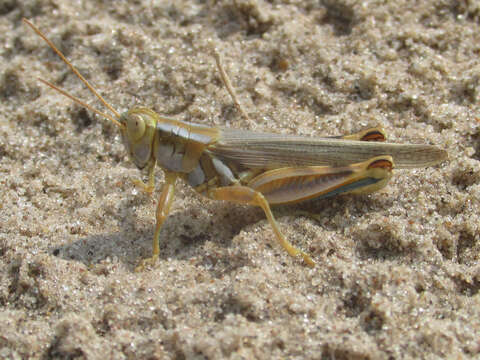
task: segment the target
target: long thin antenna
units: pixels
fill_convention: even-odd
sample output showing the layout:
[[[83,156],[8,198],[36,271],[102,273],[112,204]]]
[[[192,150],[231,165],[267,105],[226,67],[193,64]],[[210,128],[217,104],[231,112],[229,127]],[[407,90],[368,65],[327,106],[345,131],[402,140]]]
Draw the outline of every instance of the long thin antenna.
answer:
[[[120,114],[110,105],[106,101],[80,73],[73,65],[51,41],[34,25],[27,19],[23,18],[23,22],[33,29],[51,48],[70,68],[74,73],[87,87],[115,116],[115,117],[120,118]],[[63,94],[71,99],[95,112],[104,116],[108,119],[113,121],[113,118],[110,116],[106,116],[101,112],[92,108],[73,96],[62,90],[50,83],[46,81],[42,80],[42,82]],[[115,120],[114,123],[123,128],[123,125],[119,122]]]
[[[60,93],[66,97],[69,98],[78,104],[84,107],[101,116],[106,118],[114,123],[118,126],[122,128],[125,127],[119,121],[115,119],[111,116],[101,111],[96,109],[84,102],[78,98],[70,94],[64,90],[45,80],[40,78],[38,78],[38,80]]]

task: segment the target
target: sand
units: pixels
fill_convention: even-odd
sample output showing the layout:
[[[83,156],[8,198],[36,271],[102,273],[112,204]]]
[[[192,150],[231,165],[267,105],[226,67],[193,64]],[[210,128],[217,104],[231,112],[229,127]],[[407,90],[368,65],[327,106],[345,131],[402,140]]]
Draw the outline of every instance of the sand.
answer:
[[[480,6],[474,1],[264,1],[258,0],[184,1],[88,1],[4,0],[0,2],[0,350],[0,358],[173,359],[357,359],[468,358],[480,355],[480,238],[479,98]],[[100,109],[101,105],[37,35],[20,21],[25,16],[39,26],[120,113],[135,105],[145,105],[166,116],[207,125],[313,136],[346,134],[381,125],[393,142],[435,144],[449,152],[449,161],[427,169],[397,170],[386,189],[370,195],[340,197],[274,210],[283,231],[293,244],[309,252],[318,264],[313,270],[281,250],[261,209],[205,200],[181,182],[171,212],[161,233],[161,255],[157,264],[139,273],[133,271],[143,258],[150,256],[156,199],[136,189],[131,180],[142,176],[127,158],[116,126],[87,111],[40,83],[36,77],[47,79]],[[239,98],[252,121],[242,119],[222,84],[210,48],[218,48]],[[156,180],[158,190],[164,178],[159,169]]]

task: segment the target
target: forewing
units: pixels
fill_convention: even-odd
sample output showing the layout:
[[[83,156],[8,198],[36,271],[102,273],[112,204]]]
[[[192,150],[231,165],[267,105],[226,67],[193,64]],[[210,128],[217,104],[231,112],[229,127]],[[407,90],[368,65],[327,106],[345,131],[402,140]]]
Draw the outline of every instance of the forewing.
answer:
[[[273,169],[281,167],[310,166],[328,165],[333,166],[344,166],[365,161],[376,156],[392,156],[396,168],[410,168],[430,166],[438,163],[446,159],[447,155],[445,151],[431,145],[417,144],[399,144],[380,142],[360,141],[330,138],[315,138],[291,135],[264,133],[232,129],[222,129],[218,141],[207,147],[213,154],[224,161],[231,162],[248,169],[260,168],[265,169]]]

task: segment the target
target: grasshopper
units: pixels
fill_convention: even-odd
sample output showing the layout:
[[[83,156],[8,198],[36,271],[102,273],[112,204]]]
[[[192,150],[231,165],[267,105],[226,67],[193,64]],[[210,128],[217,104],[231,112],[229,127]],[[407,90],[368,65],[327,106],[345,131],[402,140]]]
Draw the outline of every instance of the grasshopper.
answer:
[[[134,179],[134,183],[150,194],[155,189],[154,172],[156,165],[164,171],[165,181],[157,204],[152,256],[143,260],[138,269],[155,263],[160,254],[159,241],[161,227],[169,213],[174,197],[176,180],[182,179],[199,193],[211,199],[256,206],[262,208],[280,245],[293,257],[301,256],[306,264],[313,267],[315,263],[307,253],[295,247],[286,239],[272,213],[270,205],[295,203],[312,199],[320,199],[342,194],[362,194],[374,192],[384,187],[391,177],[393,168],[410,168],[432,166],[447,158],[447,152],[432,145],[418,144],[399,144],[385,142],[386,136],[382,129],[374,128],[346,136],[317,138],[256,132],[226,128],[214,128],[164,117],[146,107],[135,107],[121,114],[110,105],[103,98],[40,30],[27,20],[23,19],[56,53],[85,85],[114,115],[114,117],[94,108],[46,80],[38,80],[91,111],[113,122],[120,130],[125,147],[131,160],[139,169],[148,171],[148,183]],[[234,102],[245,115],[236,98],[235,93],[217,55],[216,60],[222,79]]]

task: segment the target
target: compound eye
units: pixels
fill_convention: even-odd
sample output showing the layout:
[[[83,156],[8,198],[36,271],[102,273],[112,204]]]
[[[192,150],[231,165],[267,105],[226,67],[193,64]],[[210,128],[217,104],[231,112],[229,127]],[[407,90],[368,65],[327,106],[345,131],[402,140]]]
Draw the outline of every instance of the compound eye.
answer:
[[[128,117],[126,122],[127,132],[128,137],[132,140],[135,141],[139,140],[143,135],[145,133],[145,129],[146,127],[145,122],[141,116],[134,114],[133,114]]]

